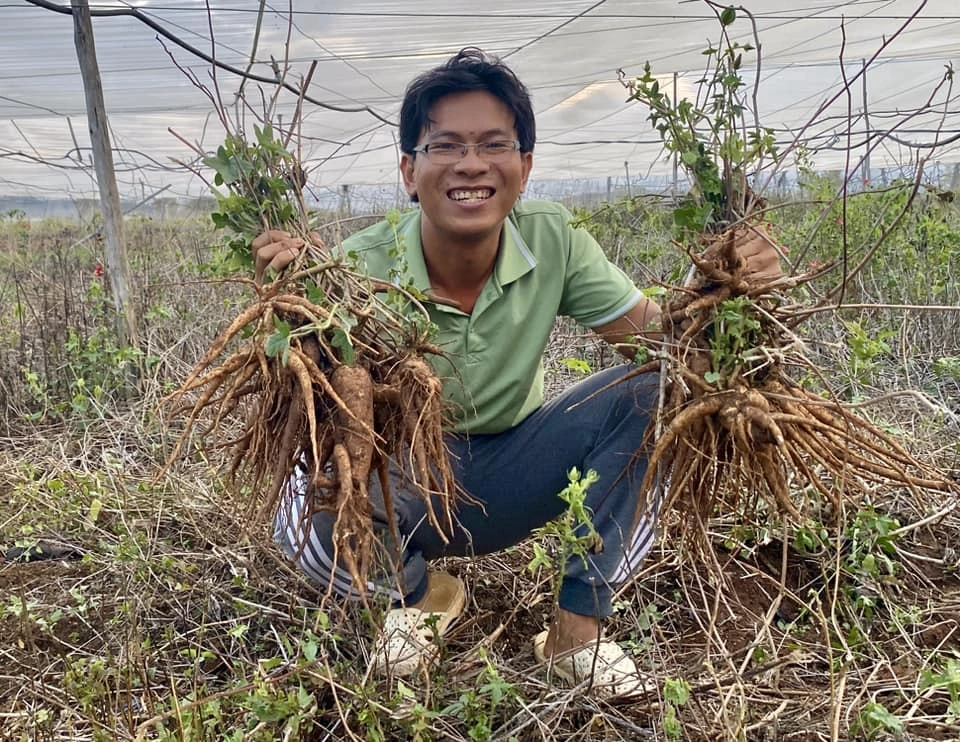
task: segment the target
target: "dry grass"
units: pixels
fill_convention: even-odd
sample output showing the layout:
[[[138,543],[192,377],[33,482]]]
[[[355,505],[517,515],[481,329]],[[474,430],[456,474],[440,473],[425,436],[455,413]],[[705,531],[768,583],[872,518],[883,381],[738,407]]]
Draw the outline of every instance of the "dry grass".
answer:
[[[552,613],[550,574],[528,574],[529,544],[486,558],[447,560],[442,566],[465,578],[470,596],[467,613],[446,639],[437,673],[402,684],[370,675],[367,652],[377,616],[354,605],[319,607],[324,596],[286,563],[265,532],[251,532],[244,521],[248,493],[230,490],[211,449],[200,445],[161,481],[154,479],[178,432],[157,415],[159,400],[182,378],[240,304],[230,290],[191,283],[197,264],[178,236],[165,233],[167,252],[139,271],[161,277],[166,289],[148,288],[169,311],[148,322],[152,359],[135,395],[113,386],[98,405],[72,408],[69,362],[49,357],[48,398],[39,401],[7,374],[11,405],[0,449],[0,541],[5,549],[38,541],[65,549],[61,559],[0,566],[0,739],[73,740],[373,739],[668,740],[669,719],[675,715],[684,739],[807,740],[869,738],[938,739],[956,739],[960,729],[950,705],[960,696],[960,552],[956,543],[960,516],[934,494],[920,501],[906,491],[878,487],[855,509],[813,517],[806,532],[772,518],[751,525],[719,517],[711,521],[713,570],[691,561],[667,531],[636,581],[619,595],[610,631],[659,682],[657,694],[614,703],[598,703],[579,689],[552,687],[533,658],[530,640]],[[896,433],[920,459],[958,476],[957,425],[930,396],[899,395],[864,410],[876,423]],[[561,322],[548,358],[553,389],[573,378],[560,360],[587,356],[596,368],[609,359]],[[80,316],[89,304],[88,265],[77,251],[64,251],[64,267],[83,287],[48,303]],[[37,289],[23,254],[8,247],[3,255],[18,272],[22,297]],[[46,333],[96,328],[36,312]],[[903,385],[904,373],[891,367],[879,380],[891,389]],[[915,347],[914,353],[958,354],[954,345]],[[679,678],[690,684],[689,700],[680,707],[674,693]],[[32,334],[22,337],[36,363],[44,346]],[[102,349],[98,368],[117,357]],[[841,363],[826,345],[822,357]],[[25,416],[47,410],[32,423]]]

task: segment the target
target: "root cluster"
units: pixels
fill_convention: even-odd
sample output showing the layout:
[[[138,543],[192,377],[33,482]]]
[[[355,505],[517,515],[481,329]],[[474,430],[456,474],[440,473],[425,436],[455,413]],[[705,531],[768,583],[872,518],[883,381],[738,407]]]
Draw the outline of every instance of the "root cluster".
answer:
[[[646,453],[650,460],[642,486],[638,518],[655,498],[666,497],[659,506],[693,512],[697,517],[680,519],[690,526],[685,536],[715,513],[734,514],[739,520],[763,519],[774,513],[802,525],[810,510],[839,517],[844,498],[860,500],[879,484],[906,488],[916,494],[923,489],[949,491],[958,489],[955,482],[917,460],[893,437],[835,400],[805,389],[791,376],[791,370],[816,371],[804,357],[802,343],[788,328],[796,323],[784,292],[821,275],[830,265],[810,275],[763,277],[749,272],[734,248],[735,231],[729,231],[716,239],[701,256],[689,253],[699,276],[685,288],[676,288],[664,312],[664,342],[659,354],[664,389],[656,420],[651,423]],[[803,499],[796,493],[816,493]]]
[[[221,444],[233,450],[228,473],[254,494],[250,510],[252,522],[262,522],[275,512],[282,492],[300,466],[307,471],[307,503],[297,531],[307,537],[314,513],[326,510],[336,513],[334,532],[336,558],[349,570],[356,585],[366,585],[378,539],[372,522],[373,507],[367,493],[373,473],[377,473],[384,496],[389,529],[396,533],[387,463],[398,468],[403,481],[426,499],[429,521],[440,533],[450,533],[456,489],[443,438],[444,424],[442,385],[422,356],[439,351],[429,343],[428,322],[411,321],[407,309],[426,318],[424,307],[400,289],[352,273],[344,264],[313,253],[314,263],[265,287],[256,286],[257,299],[223,331],[169,402],[188,420],[167,465],[176,460],[202,419],[204,437],[217,433],[232,416],[245,413],[246,422],[240,436]],[[398,310],[376,295],[391,290]]]

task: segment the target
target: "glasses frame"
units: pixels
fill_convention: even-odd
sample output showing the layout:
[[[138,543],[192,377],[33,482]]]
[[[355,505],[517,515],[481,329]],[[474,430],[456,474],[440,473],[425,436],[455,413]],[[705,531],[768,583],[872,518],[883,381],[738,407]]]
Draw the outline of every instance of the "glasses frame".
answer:
[[[468,143],[454,142],[430,142],[413,148],[412,152],[416,154],[423,154],[431,162],[435,164],[456,164],[463,160],[470,149],[474,149],[478,158],[486,162],[497,162],[499,157],[506,157],[513,153],[521,150],[520,142],[516,140],[498,140],[483,142]],[[431,155],[431,148],[441,145],[445,147],[456,146],[460,148],[460,155],[455,159],[435,161]],[[513,148],[500,154],[491,156],[483,151],[484,147],[493,144],[511,144]],[[434,152],[434,157],[439,153]]]

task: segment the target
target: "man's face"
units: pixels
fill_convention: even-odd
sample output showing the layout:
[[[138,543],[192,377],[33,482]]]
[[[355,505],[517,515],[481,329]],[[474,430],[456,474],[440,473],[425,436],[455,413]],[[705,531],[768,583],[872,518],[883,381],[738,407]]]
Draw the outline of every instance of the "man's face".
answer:
[[[525,188],[533,161],[532,153],[511,152],[508,157],[491,162],[484,159],[471,147],[462,159],[452,164],[433,164],[424,153],[401,157],[401,170],[408,194],[418,196],[423,215],[424,238],[457,241],[479,241],[499,233],[503,223]],[[514,115],[498,98],[481,90],[445,96],[431,108],[428,127],[422,132],[418,145],[436,142],[474,143],[517,139]]]

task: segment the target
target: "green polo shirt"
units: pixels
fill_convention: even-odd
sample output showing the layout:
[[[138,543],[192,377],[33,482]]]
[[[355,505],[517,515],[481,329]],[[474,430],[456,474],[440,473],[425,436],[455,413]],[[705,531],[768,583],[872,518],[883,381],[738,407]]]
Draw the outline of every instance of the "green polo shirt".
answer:
[[[624,272],[608,260],[599,245],[586,230],[571,227],[572,214],[557,203],[532,201],[519,203],[504,224],[496,266],[470,315],[444,304],[425,303],[439,333],[435,341],[447,353],[445,358],[428,357],[444,384],[444,394],[456,415],[455,432],[497,433],[516,425],[544,403],[544,373],[542,358],[557,316],[565,315],[592,329],[625,315],[643,296]],[[421,211],[405,212],[397,229],[383,221],[346,239],[342,249],[357,262],[357,268],[374,277],[387,280],[396,269],[397,234],[401,239],[406,261],[405,274],[419,290],[428,295],[430,287],[421,244]]]

